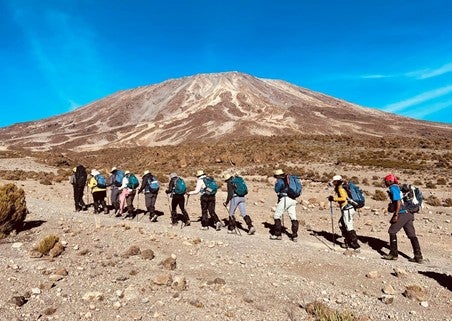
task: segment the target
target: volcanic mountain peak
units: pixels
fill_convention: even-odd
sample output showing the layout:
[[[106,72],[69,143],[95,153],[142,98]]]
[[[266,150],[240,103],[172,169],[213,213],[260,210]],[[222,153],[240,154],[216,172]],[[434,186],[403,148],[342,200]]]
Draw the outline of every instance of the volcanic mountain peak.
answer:
[[[46,149],[54,147],[85,149],[97,149],[102,147],[142,145],[149,146],[176,144],[187,141],[202,140],[216,140],[231,137],[240,137],[258,135],[318,134],[373,135],[377,136],[407,134],[418,136],[429,135],[451,135],[451,126],[418,121],[359,106],[279,80],[262,79],[238,72],[226,72],[224,73],[202,74],[164,81],[158,84],[121,91],[68,113],[39,121],[17,124],[0,130],[0,138],[5,146],[11,145],[36,149]]]

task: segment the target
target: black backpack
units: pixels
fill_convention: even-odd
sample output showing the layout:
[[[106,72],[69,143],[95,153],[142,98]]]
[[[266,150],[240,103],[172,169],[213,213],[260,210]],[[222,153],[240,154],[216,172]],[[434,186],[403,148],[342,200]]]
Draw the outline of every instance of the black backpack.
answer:
[[[79,165],[76,167],[75,178],[75,183],[74,185],[78,187],[84,187],[86,183],[87,177],[87,173],[85,168],[83,165]]]

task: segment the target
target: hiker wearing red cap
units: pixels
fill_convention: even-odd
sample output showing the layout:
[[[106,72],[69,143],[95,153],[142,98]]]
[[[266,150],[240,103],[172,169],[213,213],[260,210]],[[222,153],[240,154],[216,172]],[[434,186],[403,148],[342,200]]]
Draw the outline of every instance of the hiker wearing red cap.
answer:
[[[407,236],[410,240],[414,253],[414,257],[408,260],[411,262],[422,263],[423,259],[418,239],[416,235],[413,222],[414,220],[414,214],[408,211],[403,204],[403,196],[398,184],[398,179],[392,174],[388,174],[384,180],[386,185],[389,189],[388,194],[391,201],[388,206],[388,211],[393,214],[393,215],[390,221],[391,224],[388,231],[390,240],[390,250],[389,254],[383,256],[382,258],[388,260],[397,260],[398,256],[397,233],[401,229],[403,228]]]

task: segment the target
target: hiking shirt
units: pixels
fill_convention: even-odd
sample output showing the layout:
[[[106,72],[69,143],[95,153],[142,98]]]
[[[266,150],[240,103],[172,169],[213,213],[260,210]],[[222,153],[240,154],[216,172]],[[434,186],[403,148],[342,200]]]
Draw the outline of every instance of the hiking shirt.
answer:
[[[88,186],[91,190],[92,194],[93,193],[101,191],[106,191],[106,188],[103,188],[97,187],[97,182],[95,178],[96,177],[91,177],[89,181]]]
[[[118,188],[115,183],[116,178],[116,174],[112,174],[108,177],[107,182],[107,187],[111,187],[111,189],[118,189]]]
[[[227,180],[227,198],[225,202],[226,204],[227,205],[232,198],[238,195],[236,193],[235,195],[235,190],[234,186],[232,182],[232,178],[231,178]]]
[[[389,196],[391,200],[392,204],[393,202],[395,206],[396,204],[394,203],[401,202],[399,213],[399,214],[403,214],[407,213],[405,206],[403,206],[403,200],[402,202],[403,196],[403,195],[398,185],[396,184],[392,184],[389,188]]]
[[[282,198],[287,196],[287,193],[288,187],[285,182],[285,177],[280,177],[282,178],[278,178],[275,184],[274,189],[275,191],[278,195],[278,199]]]
[[[133,190],[127,187],[127,186],[129,182],[128,175],[125,175],[123,178],[121,187],[117,188],[120,190],[127,189],[130,191],[131,191]]]
[[[335,191],[336,195],[333,200],[338,203],[341,209],[345,208],[348,204],[348,195],[345,189],[342,185],[342,184],[336,187],[335,186]]]
[[[167,194],[174,194],[174,191],[177,179],[178,179],[180,178],[176,176],[176,177],[171,178],[169,183],[168,188],[165,192]]]
[[[204,192],[206,188],[206,186],[204,182],[204,178],[206,178],[206,175],[203,175],[197,178],[197,182],[195,190],[193,191],[188,192],[189,195],[194,195],[199,193],[204,194]]]
[[[138,189],[138,193],[140,193],[144,190],[145,193],[150,193],[150,188],[149,181],[153,181],[153,177],[151,173],[149,173],[142,177],[142,181],[139,191]],[[156,193],[155,191],[154,194]]]

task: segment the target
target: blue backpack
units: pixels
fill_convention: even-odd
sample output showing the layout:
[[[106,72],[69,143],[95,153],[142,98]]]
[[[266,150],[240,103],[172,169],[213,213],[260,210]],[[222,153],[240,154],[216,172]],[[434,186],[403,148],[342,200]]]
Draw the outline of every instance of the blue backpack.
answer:
[[[231,183],[233,184],[234,188],[234,192],[237,196],[242,197],[248,194],[248,191],[247,186],[245,182],[242,177],[238,176],[236,176],[232,178]]]
[[[96,186],[99,188],[106,188],[106,186],[107,186],[105,177],[101,174],[99,174],[94,177],[96,181]]]
[[[124,171],[120,170],[116,170],[114,184],[115,186],[120,187],[122,186],[122,181],[124,177]]]
[[[173,188],[174,194],[181,195],[185,194],[186,190],[186,185],[184,180],[180,177],[178,177],[175,182],[174,189]]]
[[[147,188],[146,188],[148,192],[155,193],[156,193],[159,191],[159,187],[160,187],[159,183],[156,177],[155,176],[151,176],[147,178],[147,184],[148,182]]]
[[[301,182],[298,176],[294,175],[286,175],[286,183],[285,181],[287,188],[287,196],[291,198],[291,199],[295,199],[301,195],[302,191],[302,187]]]
[[[213,177],[207,176],[204,179],[203,177],[203,181],[206,186],[205,190],[204,188],[204,193],[208,195],[215,195],[218,189],[218,186]]]
[[[139,186],[139,182],[135,175],[132,172],[128,177],[128,182],[127,187],[131,189],[135,189]]]
[[[348,202],[356,209],[362,208],[365,204],[365,199],[364,195],[362,191],[358,186],[351,182],[347,182],[343,184],[343,186],[347,193],[348,197]]]

